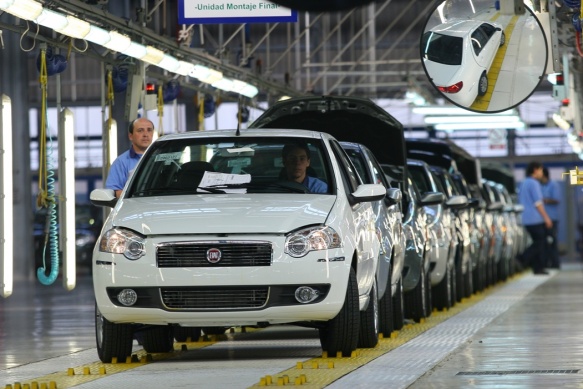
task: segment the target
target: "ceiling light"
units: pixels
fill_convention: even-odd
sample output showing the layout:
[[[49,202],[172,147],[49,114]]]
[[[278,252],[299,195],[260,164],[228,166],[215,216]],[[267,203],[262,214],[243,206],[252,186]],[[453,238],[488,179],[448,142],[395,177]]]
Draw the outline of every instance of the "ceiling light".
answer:
[[[67,26],[68,20],[65,15],[46,9],[44,9],[39,16],[35,21],[40,25],[56,30],[62,29]]]
[[[183,61],[178,61],[179,65],[178,69],[174,71],[176,72],[175,73],[185,76],[190,74],[190,72],[194,69],[195,65],[194,64]]]
[[[77,39],[82,39],[86,37],[89,33],[92,26],[87,22],[77,18],[70,15],[66,16],[68,22],[63,28],[54,30],[60,33]]]
[[[457,107],[449,106],[427,106],[423,107],[415,107],[411,110],[414,114],[427,115],[471,115],[476,116],[505,115],[513,114],[516,112],[512,110],[508,110],[501,112],[484,114]]]
[[[221,72],[214,70],[202,65],[195,65],[193,70],[190,74],[190,76],[196,78],[201,81],[206,83],[213,84],[219,80],[224,76]]]
[[[255,97],[258,93],[258,89],[254,86],[245,82],[238,80],[234,80],[234,84],[232,90],[232,91],[243,95],[247,97],[251,98]]]
[[[502,129],[525,129],[525,122],[512,122],[492,123],[484,122],[482,123],[459,123],[441,124],[437,124],[434,126],[435,130],[450,131],[459,130],[479,130]]]
[[[234,81],[230,79],[224,77],[211,85],[214,87],[225,91],[231,91],[234,83]]]
[[[163,69],[173,72],[177,69],[178,69],[180,65],[178,60],[175,58],[167,54],[164,54],[162,61],[161,61],[156,65]]]
[[[0,0],[0,8],[13,15],[22,19],[29,20],[33,21],[37,19],[42,12],[43,8],[42,4],[36,1],[32,0],[23,0],[13,1]]]
[[[146,46],[147,51],[145,55],[141,58],[140,59],[145,62],[156,65],[160,63],[163,60],[164,56],[164,52],[151,46]]]
[[[131,38],[129,36],[121,34],[115,31],[109,32],[110,40],[102,45],[113,51],[122,53],[126,49],[130,46],[131,42]]]
[[[100,28],[93,25],[92,26],[91,24],[89,33],[84,37],[85,40],[101,45],[103,45],[108,42],[110,41],[111,37],[108,31],[105,30]]]
[[[520,121],[520,117],[512,115],[506,115],[492,116],[484,115],[489,117],[475,116],[426,116],[424,120],[426,124],[437,124],[460,123],[485,123],[516,122]]]
[[[131,57],[139,59],[146,55],[147,50],[145,46],[135,42],[131,42],[128,48],[123,51],[122,53]]]

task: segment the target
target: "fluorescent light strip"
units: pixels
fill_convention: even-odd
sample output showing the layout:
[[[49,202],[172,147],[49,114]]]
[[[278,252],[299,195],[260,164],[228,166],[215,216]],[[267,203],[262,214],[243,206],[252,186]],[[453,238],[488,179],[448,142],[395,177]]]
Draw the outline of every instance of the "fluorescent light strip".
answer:
[[[131,43],[131,39],[129,36],[121,34],[115,31],[109,31],[110,40],[102,45],[113,51],[122,53],[129,47]]]
[[[166,70],[173,72],[179,68],[180,66],[179,61],[175,58],[167,54],[164,54],[164,56],[162,60],[156,65],[159,67]]]
[[[463,123],[441,124],[437,124],[434,126],[435,130],[449,131],[460,130],[478,130],[501,129],[525,129],[525,123],[521,122],[505,122],[503,123]]]
[[[512,122],[519,122],[520,120],[519,116],[503,115],[497,116],[490,116],[486,117],[478,116],[427,116],[424,120],[426,124],[437,124],[460,123],[489,123]]]
[[[156,65],[160,63],[163,60],[164,56],[164,52],[151,46],[146,46],[146,54],[142,57],[140,59],[145,62]]]
[[[458,115],[479,116],[488,117],[492,115],[506,115],[513,114],[516,112],[512,110],[507,110],[502,112],[492,113],[487,114],[470,111],[462,108],[449,106],[427,106],[423,107],[414,107],[411,111],[415,114],[426,115]]]
[[[54,30],[58,32],[76,39],[82,39],[86,37],[89,33],[92,26],[87,22],[77,18],[70,15],[66,16],[68,23],[63,28]]]
[[[11,101],[9,97],[5,95],[1,95],[0,116],[0,166],[1,172],[0,183],[0,273],[1,293],[3,297],[9,297],[13,291],[13,253],[14,249],[13,222],[13,179],[12,118]]]
[[[74,119],[73,112],[67,108],[61,113],[64,117],[63,124],[60,129],[59,140],[59,149],[64,152],[59,154],[59,189],[61,194],[64,194],[64,204],[61,202],[64,212],[64,223],[61,224],[61,230],[64,235],[63,286],[69,291],[74,290],[76,283],[76,230],[75,223],[76,219],[75,210],[75,184]]]
[[[14,1],[2,1],[0,4],[0,8],[8,13],[20,18],[23,19],[32,21],[37,19],[42,12],[43,8],[42,4],[36,1],[32,0],[18,0]]]
[[[50,28],[54,30],[59,30],[65,28],[69,23],[67,18],[65,15],[47,9],[43,9],[41,13],[35,21],[40,25]]]
[[[147,50],[146,46],[140,44],[135,42],[131,42],[128,48],[125,49],[122,53],[131,57],[135,58],[140,59],[146,55],[147,51]]]
[[[185,76],[189,75],[192,71],[194,69],[195,65],[184,61],[178,61],[179,65],[178,69],[174,72],[176,73]]]
[[[105,30],[96,26],[92,25],[91,25],[89,33],[83,38],[86,40],[92,42],[99,45],[104,45],[111,40],[110,33]]]

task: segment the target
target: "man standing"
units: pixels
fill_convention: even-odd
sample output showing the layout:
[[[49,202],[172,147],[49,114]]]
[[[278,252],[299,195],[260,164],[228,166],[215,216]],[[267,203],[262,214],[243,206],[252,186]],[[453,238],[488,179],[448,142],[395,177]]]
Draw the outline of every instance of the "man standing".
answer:
[[[520,203],[525,207],[522,216],[523,224],[531,237],[532,243],[525,251],[522,256],[523,263],[532,267],[534,274],[548,274],[544,269],[546,264],[545,255],[546,229],[552,229],[553,223],[547,214],[544,205],[540,181],[543,176],[543,165],[538,162],[530,162],[526,169],[526,178],[521,185],[518,198]]]
[[[560,200],[560,189],[558,184],[556,181],[550,180],[548,168],[544,167],[543,170],[543,176],[541,180],[544,206],[547,213],[553,224],[551,228],[547,230],[546,248],[545,253],[547,265],[549,265],[551,268],[560,269],[560,262],[557,237],[558,233],[559,206]]]
[[[131,143],[130,148],[115,159],[111,166],[106,182],[106,188],[115,190],[115,197],[119,197],[130,175],[135,168],[142,155],[152,142],[154,131],[154,125],[148,118],[138,118],[131,122],[128,129],[128,136]]]

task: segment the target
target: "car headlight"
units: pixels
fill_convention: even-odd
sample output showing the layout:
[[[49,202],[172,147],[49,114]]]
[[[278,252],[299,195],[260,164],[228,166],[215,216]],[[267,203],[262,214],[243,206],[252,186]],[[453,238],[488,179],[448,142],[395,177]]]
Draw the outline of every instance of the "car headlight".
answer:
[[[287,237],[285,244],[285,253],[293,257],[299,258],[306,255],[308,252],[313,251],[333,249],[342,247],[341,238],[333,228],[326,226],[321,226],[317,227],[311,227],[297,231]]]
[[[145,246],[143,237],[132,231],[125,229],[115,229],[115,228],[105,232],[101,237],[99,247],[99,251],[104,252],[118,254],[122,254],[127,258],[131,260],[136,260],[145,255]]]

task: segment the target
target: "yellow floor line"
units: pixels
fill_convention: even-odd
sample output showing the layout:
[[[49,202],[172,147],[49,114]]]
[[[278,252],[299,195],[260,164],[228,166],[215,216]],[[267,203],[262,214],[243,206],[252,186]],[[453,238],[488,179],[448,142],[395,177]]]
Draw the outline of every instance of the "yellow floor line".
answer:
[[[470,108],[471,109],[479,111],[487,111],[491,100],[492,96],[504,59],[514,28],[518,19],[518,15],[514,15],[504,30],[505,36],[505,44],[499,48],[488,73],[487,72],[488,82],[488,86],[486,94],[483,96],[478,96]],[[498,14],[490,20],[493,21],[500,15]]]
[[[64,389],[69,388],[99,379],[105,376],[122,372],[142,366],[146,364],[171,358],[177,355],[173,353],[148,353],[142,349],[135,352],[125,361],[115,361],[109,364],[98,362],[69,368],[65,371],[61,371],[29,380],[6,385],[4,389]],[[185,351],[191,349],[197,349],[207,347],[217,342],[222,337],[214,336],[202,336],[197,342],[175,342],[174,347],[175,351]]]
[[[460,301],[447,311],[434,311],[431,316],[418,323],[405,325],[402,330],[393,332],[388,338],[381,338],[377,346],[372,349],[357,349],[351,357],[328,357],[325,353],[319,358],[315,358],[305,361],[297,362],[295,366],[274,375],[263,376],[260,381],[247,389],[255,389],[263,388],[267,386],[280,386],[293,385],[308,389],[319,389],[323,388],[347,374],[413,339],[430,329],[481,301],[486,297],[501,287],[505,283],[499,283]],[[523,275],[517,274],[507,280],[510,281]]]

